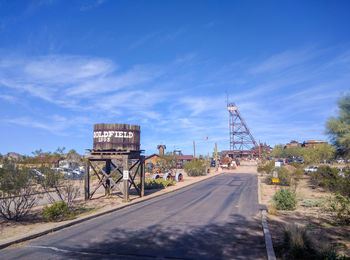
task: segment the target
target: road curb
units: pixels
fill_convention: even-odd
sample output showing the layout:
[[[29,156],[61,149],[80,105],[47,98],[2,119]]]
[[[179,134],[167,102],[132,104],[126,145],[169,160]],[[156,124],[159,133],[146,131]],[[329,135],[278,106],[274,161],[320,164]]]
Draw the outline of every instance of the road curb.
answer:
[[[262,223],[266,247],[268,260],[276,260],[276,258],[273,246],[271,235],[268,228],[266,217],[266,210],[262,210]]]
[[[218,174],[198,181],[176,189],[159,194],[151,197],[136,201],[125,204],[109,210],[97,213],[86,217],[82,217],[81,219],[74,220],[68,223],[52,228],[46,230],[32,235],[1,244],[0,245],[0,250],[16,244],[22,243],[48,234],[54,232],[58,231],[63,229],[95,218],[112,213],[119,210],[126,208],[130,206],[151,200],[183,189],[192,186],[196,184],[213,178],[219,176],[223,174],[225,174],[225,172],[221,172],[223,173],[218,173]]]
[[[260,185],[261,181],[260,183],[259,173],[257,173],[258,185],[258,202],[260,206],[261,202],[261,190]]]

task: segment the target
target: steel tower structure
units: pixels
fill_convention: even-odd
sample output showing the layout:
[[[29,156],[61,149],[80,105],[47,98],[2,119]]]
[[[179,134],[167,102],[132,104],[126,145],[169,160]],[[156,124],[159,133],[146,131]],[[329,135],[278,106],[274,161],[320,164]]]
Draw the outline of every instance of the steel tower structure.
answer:
[[[237,106],[233,103],[227,103],[227,109],[229,113],[229,128],[230,146],[230,150],[236,155],[242,155],[251,151],[252,148],[258,146],[247,125],[242,117],[239,112]]]

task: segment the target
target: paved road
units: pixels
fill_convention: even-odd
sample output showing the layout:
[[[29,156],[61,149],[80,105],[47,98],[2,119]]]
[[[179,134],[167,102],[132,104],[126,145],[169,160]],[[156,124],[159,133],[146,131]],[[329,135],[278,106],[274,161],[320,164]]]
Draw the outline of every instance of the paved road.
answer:
[[[221,175],[167,195],[123,209],[114,213],[91,220],[44,237],[39,238],[17,247],[6,249],[0,251],[0,259],[161,259],[266,259],[263,236],[258,218],[257,185],[257,177],[253,174],[241,174],[235,173]]]

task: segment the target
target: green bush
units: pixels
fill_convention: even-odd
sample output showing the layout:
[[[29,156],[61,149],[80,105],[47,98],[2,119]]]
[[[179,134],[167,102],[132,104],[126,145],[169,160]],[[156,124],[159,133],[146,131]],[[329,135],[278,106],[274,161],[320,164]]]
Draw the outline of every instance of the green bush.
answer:
[[[277,173],[278,171],[279,185],[285,186],[289,186],[291,183],[292,176],[290,172],[285,168],[284,167],[280,167],[279,169],[278,167]]]
[[[188,175],[189,176],[202,176],[207,174],[205,169],[209,167],[209,163],[207,161],[200,159],[195,159],[190,161],[189,161],[184,164],[184,169]]]
[[[297,202],[296,198],[296,194],[291,191],[292,190],[286,189],[281,189],[274,194],[273,199],[274,202],[277,209],[280,210],[291,210],[295,209]]]
[[[335,192],[339,189],[340,185],[341,178],[342,178],[339,174],[339,170],[335,168],[333,168],[327,165],[321,165],[316,172],[312,172],[310,175],[310,180],[313,185],[323,187],[331,191]]]
[[[273,174],[271,173],[266,176],[265,181],[268,185],[272,185],[272,184],[284,186],[290,186],[292,178],[292,174],[285,168],[283,167],[279,167],[281,168],[274,168],[274,169],[278,174],[279,183],[274,183],[272,182],[273,176]]]
[[[343,175],[340,179],[340,183],[338,187],[338,189],[339,193],[346,197],[350,198],[350,168],[348,167],[347,167],[343,169],[342,174]]]
[[[175,185],[175,182],[171,179],[164,180],[163,178],[160,178],[156,179],[146,179],[145,182],[145,190],[156,189],[163,189],[169,186]],[[136,182],[136,185],[140,188],[140,181]]]
[[[275,161],[274,160],[267,162],[263,162],[263,164],[258,166],[258,172],[262,173],[271,174],[272,172],[275,168]]]
[[[304,166],[304,164],[299,162],[292,162],[288,164],[296,168],[297,169],[301,169],[302,170]]]
[[[337,222],[340,224],[350,225],[350,198],[338,194],[332,199],[329,202],[331,210],[335,213]]]
[[[33,180],[28,170],[24,169],[20,169],[11,162],[7,160],[3,160],[2,164],[2,168],[0,168],[0,218],[17,221],[25,217],[36,204],[37,203],[37,199],[35,195],[33,195],[35,192],[34,186],[32,184]]]
[[[269,185],[273,185],[275,183],[272,182],[273,176],[272,174],[268,174],[265,178],[265,183]]]
[[[322,200],[305,199],[304,199],[301,203],[301,206],[306,207],[318,207],[322,206],[323,203]]]
[[[51,206],[45,206],[43,209],[43,214],[44,218],[48,221],[61,221],[72,218],[72,213],[69,209],[67,203],[61,201],[53,203]]]
[[[297,180],[301,179],[304,175],[304,172],[302,166],[301,168],[299,167],[292,171],[292,174],[293,178],[297,179]]]
[[[323,187],[328,190],[333,192],[340,193],[344,195],[350,195],[350,174],[347,174],[346,170],[345,172],[344,170],[344,177],[340,176],[339,174],[339,170],[335,168],[330,167],[327,165],[323,165],[318,168],[316,172],[312,172],[310,175],[310,180],[313,185]]]

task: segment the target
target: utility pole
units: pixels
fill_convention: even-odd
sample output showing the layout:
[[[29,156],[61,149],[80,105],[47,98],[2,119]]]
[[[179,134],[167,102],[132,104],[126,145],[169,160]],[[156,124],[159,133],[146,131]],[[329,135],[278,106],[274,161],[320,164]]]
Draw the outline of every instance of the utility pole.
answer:
[[[193,145],[194,153],[194,158],[196,158],[195,145],[195,141],[193,141]]]

